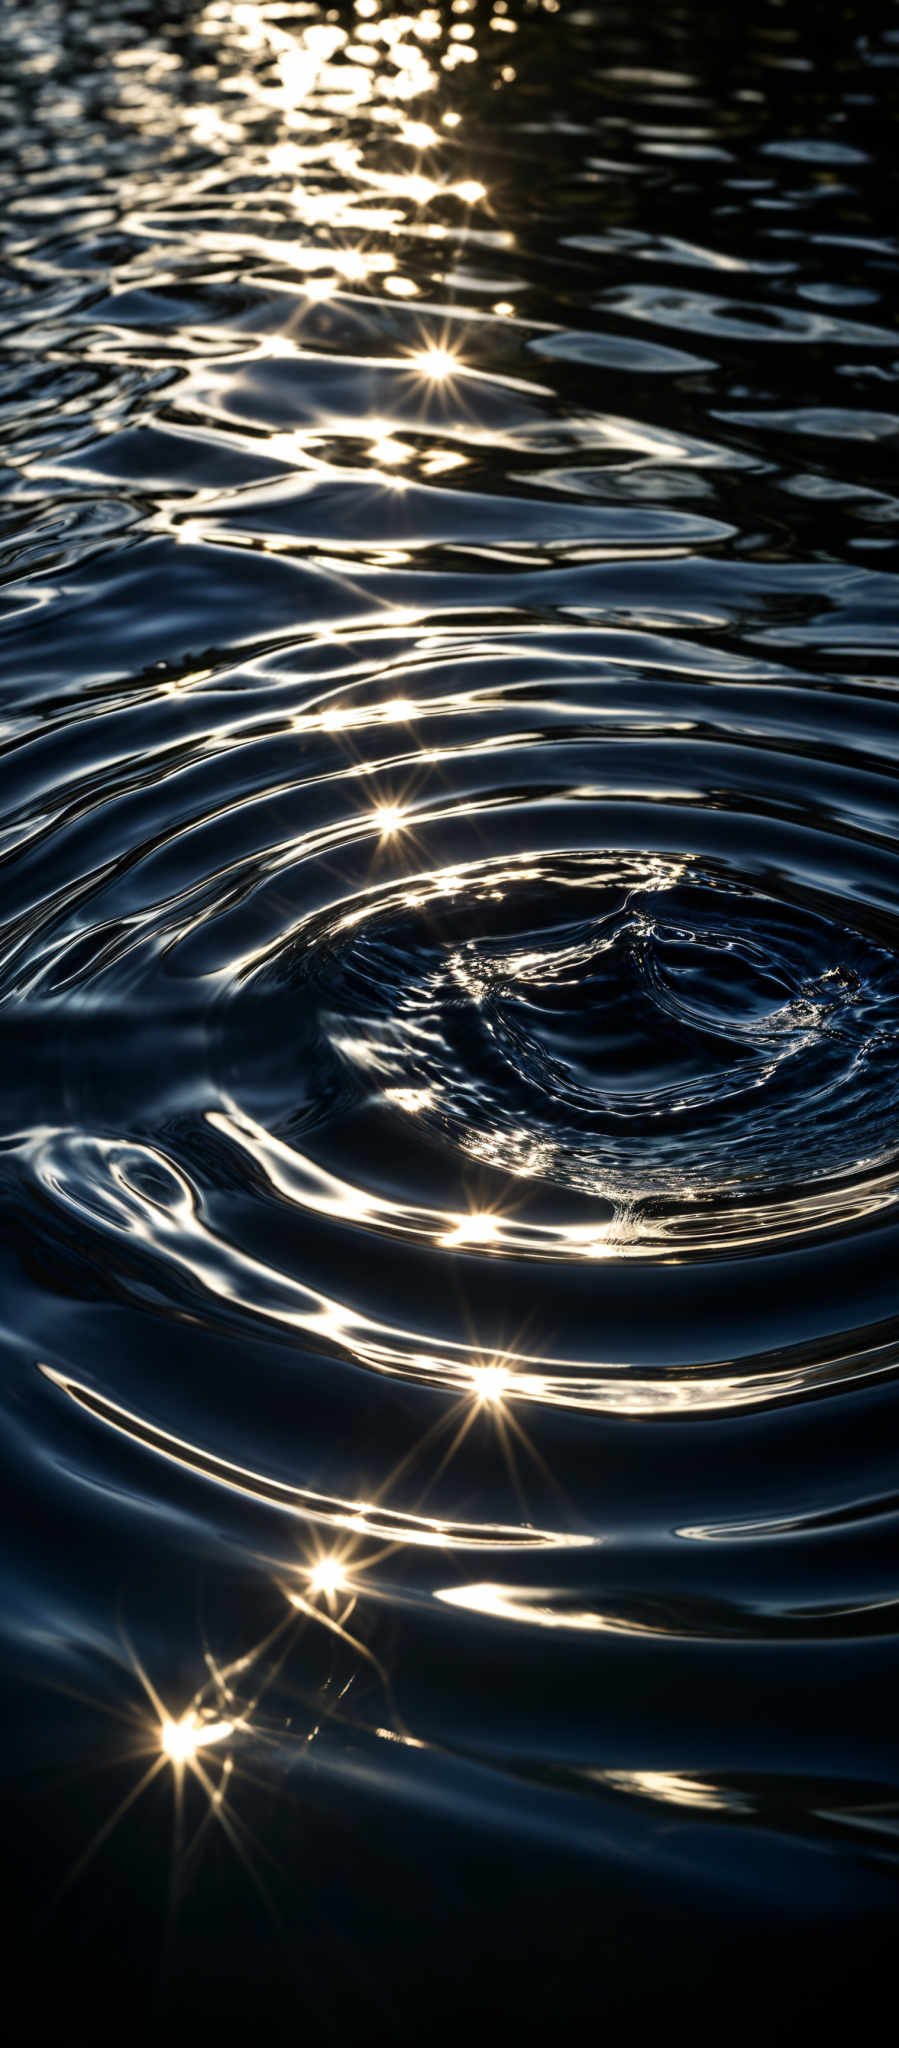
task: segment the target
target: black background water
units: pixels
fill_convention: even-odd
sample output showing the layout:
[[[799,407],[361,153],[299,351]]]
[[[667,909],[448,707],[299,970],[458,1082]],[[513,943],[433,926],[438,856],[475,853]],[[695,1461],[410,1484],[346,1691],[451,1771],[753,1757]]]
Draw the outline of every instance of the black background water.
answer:
[[[899,918],[896,523],[899,17],[893,6],[439,5],[405,16],[380,6],[12,2],[2,13],[2,866],[0,966],[6,1868],[15,1882],[5,1989],[16,2038],[418,2038],[443,2021],[541,2039],[571,2027],[863,2025],[887,1963],[896,1881],[896,1461]],[[167,1721],[201,1744],[183,1765],[161,1746]]]

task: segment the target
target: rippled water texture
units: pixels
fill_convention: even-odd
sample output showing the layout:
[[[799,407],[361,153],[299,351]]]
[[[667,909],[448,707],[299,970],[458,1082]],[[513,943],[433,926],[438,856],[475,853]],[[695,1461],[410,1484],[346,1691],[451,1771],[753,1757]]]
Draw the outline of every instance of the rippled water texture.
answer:
[[[794,1957],[792,2011],[825,2010],[895,1901],[899,1154],[897,12],[891,5],[601,6],[558,0],[452,0],[403,16],[386,0],[330,8],[272,0],[7,0],[2,19],[2,687],[0,975],[6,1670],[15,1697],[4,1767],[29,1954],[61,1956],[55,1992],[30,1962],[28,2038],[141,2038],[164,2021],[198,2038],[425,2038],[431,2009],[504,2015],[507,2040],[659,2012],[719,1967],[750,1987],[772,1952]]]

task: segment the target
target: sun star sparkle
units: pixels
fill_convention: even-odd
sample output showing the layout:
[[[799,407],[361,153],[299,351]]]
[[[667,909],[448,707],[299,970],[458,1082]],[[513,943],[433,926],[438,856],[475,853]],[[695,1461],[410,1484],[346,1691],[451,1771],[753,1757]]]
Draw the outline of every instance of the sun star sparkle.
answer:
[[[336,1557],[327,1555],[318,1559],[307,1575],[310,1593],[322,1595],[330,1601],[338,1593],[347,1589],[348,1582],[342,1565]]]
[[[384,804],[375,806],[373,816],[382,837],[387,837],[402,829],[405,817],[405,813],[402,806],[398,804]]]
[[[223,1740],[233,1732],[234,1724],[228,1720],[202,1721],[193,1709],[177,1720],[166,1718],[161,1723],[159,1737],[162,1752],[176,1767],[191,1763],[199,1749]]]
[[[501,1404],[509,1388],[511,1376],[503,1366],[494,1363],[474,1368],[472,1372],[473,1389],[480,1405],[497,1406]]]
[[[458,358],[447,348],[435,344],[414,353],[412,360],[417,370],[432,381],[440,381],[450,378],[460,367]]]

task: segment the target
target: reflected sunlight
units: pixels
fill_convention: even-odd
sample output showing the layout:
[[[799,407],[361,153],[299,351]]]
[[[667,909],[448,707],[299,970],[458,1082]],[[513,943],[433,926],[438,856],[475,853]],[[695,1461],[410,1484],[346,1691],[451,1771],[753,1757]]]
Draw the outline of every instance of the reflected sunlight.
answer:
[[[411,359],[417,370],[423,375],[434,381],[438,381],[449,378],[461,367],[459,360],[449,349],[435,344],[413,353]]]
[[[492,1617],[496,1620],[508,1621],[555,1630],[601,1633],[627,1629],[629,1625],[595,1611],[554,1605],[559,1596],[553,1587],[523,1587],[493,1582],[478,1582],[459,1586],[435,1589],[435,1598],[449,1605]]]
[[[234,1724],[227,1720],[205,1722],[199,1719],[196,1711],[190,1710],[178,1722],[166,1717],[161,1724],[159,1734],[161,1749],[173,1764],[179,1767],[193,1760],[198,1750],[222,1740],[234,1732]]]
[[[455,1219],[455,1227],[441,1238],[441,1242],[447,1247],[470,1244],[475,1245],[490,1244],[496,1240],[498,1229],[497,1219],[494,1215],[486,1212],[473,1212]]]
[[[495,1363],[473,1368],[472,1375],[473,1386],[479,1405],[498,1406],[502,1404],[511,1384],[511,1374],[502,1366]]]
[[[436,1091],[432,1086],[410,1087],[388,1088],[383,1091],[384,1099],[410,1114],[421,1114],[424,1110],[432,1108],[436,1099]]]
[[[375,806],[372,816],[382,837],[388,837],[402,829],[406,814],[402,805],[396,804],[384,804]]]
[[[349,1583],[342,1564],[335,1555],[322,1555],[308,1571],[308,1584],[310,1592],[314,1595],[321,1594],[330,1602],[334,1599],[337,1593],[348,1590]]]
[[[389,467],[407,460],[414,451],[406,444],[388,437],[373,441],[368,451],[373,460]]]

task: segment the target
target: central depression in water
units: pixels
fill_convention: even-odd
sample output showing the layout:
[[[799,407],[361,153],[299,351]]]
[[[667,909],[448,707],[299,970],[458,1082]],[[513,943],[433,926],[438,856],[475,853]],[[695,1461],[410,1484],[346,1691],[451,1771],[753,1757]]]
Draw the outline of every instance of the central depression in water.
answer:
[[[253,977],[250,989],[282,989],[285,1028],[299,1017],[298,1101],[283,1103],[284,1129],[305,1127],[329,1105],[387,1105],[414,1117],[417,1128],[447,1136],[466,1158],[523,1178],[548,1225],[553,1188],[594,1197],[594,1228],[560,1229],[558,1248],[599,1243],[603,1228],[617,1247],[664,1247],[666,1228],[678,1242],[713,1243],[723,1229],[759,1234],[823,1218],[831,1202],[843,1213],[893,1184],[899,973],[893,947],[841,922],[842,905],[767,894],[765,887],[687,858],[522,854],[507,860],[417,876],[310,919]],[[404,1148],[406,1178],[415,1179],[416,1135],[411,1131],[391,1140]]]

